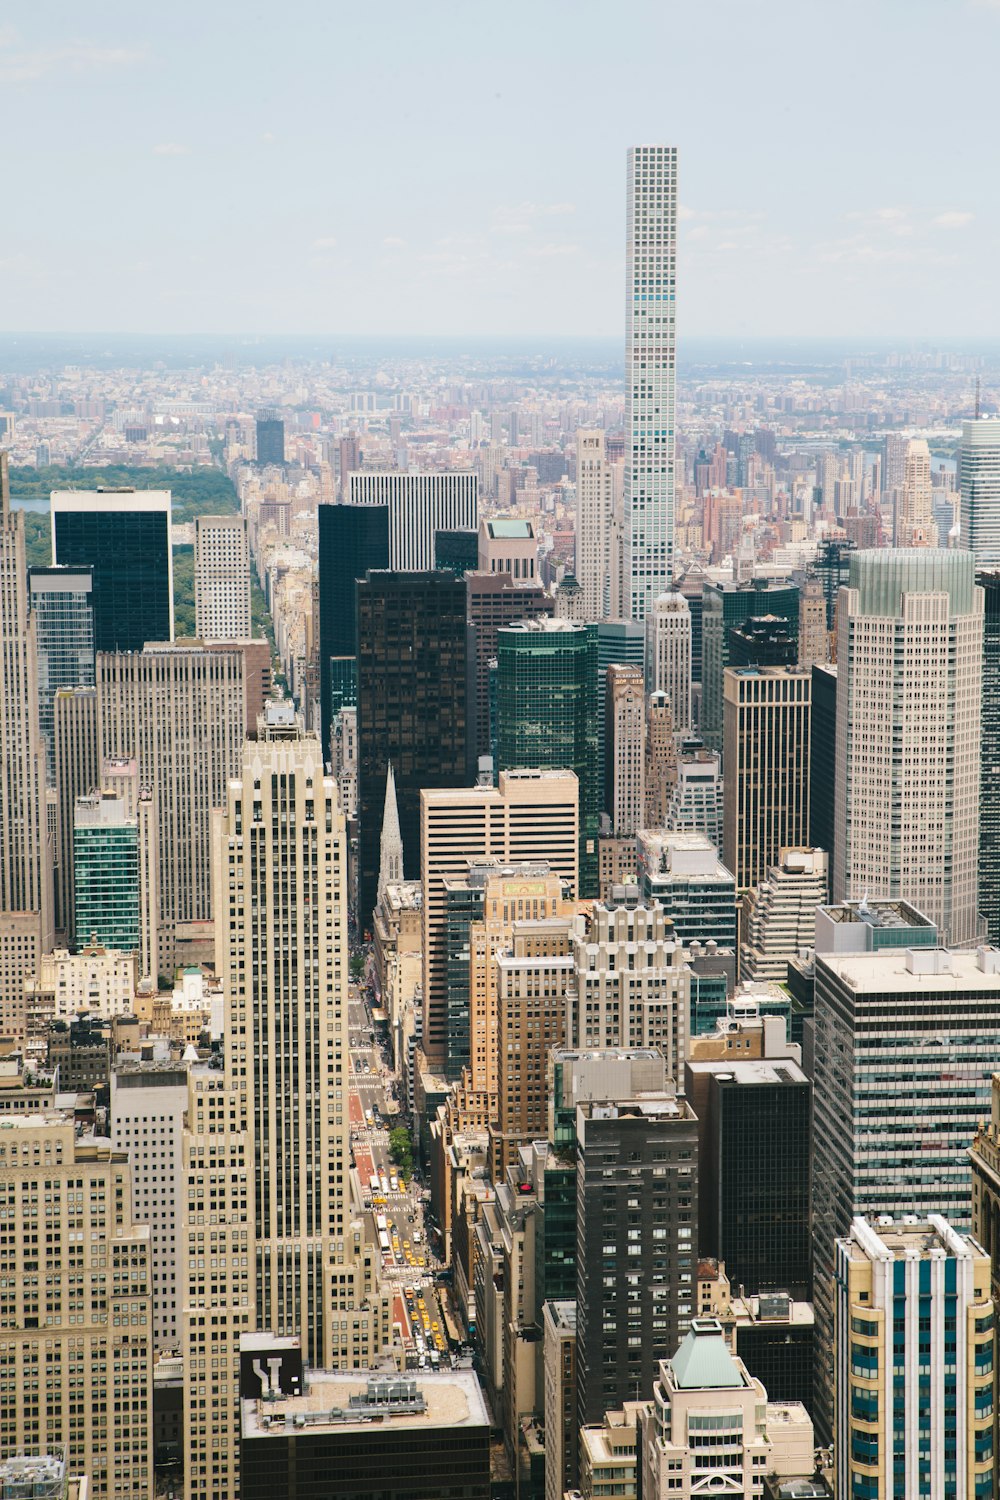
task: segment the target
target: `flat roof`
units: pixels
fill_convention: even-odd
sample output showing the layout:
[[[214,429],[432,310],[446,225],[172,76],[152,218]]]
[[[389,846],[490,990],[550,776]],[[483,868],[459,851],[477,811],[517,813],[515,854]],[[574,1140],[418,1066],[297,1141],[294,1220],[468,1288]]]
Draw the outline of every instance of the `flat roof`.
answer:
[[[928,950],[892,949],[858,953],[818,953],[816,957],[817,971],[824,966],[856,992],[900,994],[922,991],[979,991],[992,993],[1000,997],[1000,974],[981,967],[978,951]],[[940,954],[939,967],[918,962],[920,954],[929,960]],[[911,954],[918,960],[911,969],[907,961]]]
[[[396,1376],[364,1371],[308,1371],[308,1385],[303,1394],[265,1401],[260,1398],[244,1398],[241,1402],[243,1438],[260,1438],[311,1433],[329,1434],[358,1432],[375,1433],[367,1406],[365,1417],[350,1417],[350,1397],[365,1397],[370,1380],[415,1380],[417,1395],[423,1398],[425,1410],[392,1414],[387,1411],[378,1425],[378,1432],[427,1428],[490,1427],[490,1419],[478,1379],[473,1371],[453,1370]],[[295,1425],[295,1417],[305,1417],[305,1427]],[[344,1412],[343,1419],[333,1412]]]
[[[731,1081],[738,1085],[750,1086],[764,1084],[808,1083],[808,1079],[798,1064],[790,1059],[742,1059],[738,1060],[727,1058],[704,1061],[698,1059],[690,1060],[688,1065],[694,1074],[712,1074],[720,1081]]]

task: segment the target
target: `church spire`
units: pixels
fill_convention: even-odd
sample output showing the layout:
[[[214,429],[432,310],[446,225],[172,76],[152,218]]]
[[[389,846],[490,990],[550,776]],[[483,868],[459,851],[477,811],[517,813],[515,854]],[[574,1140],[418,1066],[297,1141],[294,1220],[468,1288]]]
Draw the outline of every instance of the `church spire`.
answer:
[[[381,898],[388,882],[400,882],[403,878],[403,848],[400,830],[393,769],[390,761],[387,771],[385,798],[380,841],[380,864],[377,891],[377,898]]]

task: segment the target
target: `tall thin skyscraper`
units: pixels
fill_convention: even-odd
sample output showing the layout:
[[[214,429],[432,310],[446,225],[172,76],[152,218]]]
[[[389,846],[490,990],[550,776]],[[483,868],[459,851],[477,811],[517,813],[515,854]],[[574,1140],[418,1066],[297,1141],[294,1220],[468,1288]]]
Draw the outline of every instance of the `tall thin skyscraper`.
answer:
[[[253,1158],[258,1326],[278,1334],[301,1336],[303,1355],[315,1368],[340,1359],[341,1267],[353,1257],[348,1212],[350,1158],[348,1107],[348,929],[346,828],[335,781],[325,775],[319,740],[304,733],[289,704],[269,704],[265,710],[261,739],[246,743],[240,777],[227,783],[224,811],[215,814],[215,854],[220,901],[216,915],[217,941],[226,988],[227,1018],[241,1040],[239,1066],[245,1067]]]
[[[171,516],[171,492],[100,488],[80,491],[53,491],[51,497],[52,545],[54,563],[74,567],[91,566],[93,575],[94,638],[96,651],[141,651],[145,643],[172,641],[174,636]]]
[[[947,942],[962,946],[977,938],[980,748],[984,596],[975,585],[973,556],[968,552],[927,549],[861,551],[851,558],[850,586],[842,591],[838,612],[836,733],[837,737],[832,899],[906,899],[937,924]]]
[[[0,914],[37,914],[35,945],[39,950],[51,947],[53,931],[52,862],[46,824],[46,769],[44,744],[40,735],[35,624],[28,610],[28,579],[25,561],[23,513],[10,507],[7,453],[0,453],[0,683],[3,705],[0,715],[0,866]],[[24,951],[20,936],[5,924],[0,937],[0,1016],[5,1020],[23,1008],[17,954]]]
[[[613,663],[607,670],[603,708],[606,718],[603,810],[610,816],[613,837],[630,838],[637,836],[645,821],[646,704],[642,668]]]
[[[903,486],[899,492],[896,512],[895,541],[897,547],[923,547],[936,545],[938,538],[933,516],[933,494],[930,450],[925,439],[915,439],[908,443],[905,461]]]
[[[92,568],[32,567],[29,571],[30,604],[35,623],[40,725],[46,744],[49,786],[55,784],[54,717],[54,698],[58,689],[92,686],[95,680],[94,620],[91,604]]]
[[[977,575],[977,581],[984,594],[984,630],[982,676],[981,756],[979,837],[979,913],[986,926],[989,942],[1000,947],[1000,572],[988,572]]]
[[[607,618],[611,611],[611,550],[615,492],[615,466],[607,461],[604,431],[580,428],[576,433],[576,512],[575,559],[576,577],[583,595],[584,618],[590,622]]]
[[[625,572],[628,588],[628,612],[633,619],[644,619],[657,596],[671,587],[675,499],[675,341],[677,182],[677,148],[656,145],[632,147],[628,153],[626,262],[626,367]]]
[[[959,468],[960,500],[960,545],[974,554],[977,569],[995,569],[1000,567],[1000,418],[990,417],[966,421],[963,426]]]
[[[196,634],[199,639],[231,641],[249,639],[251,633],[250,558],[246,517],[234,514],[197,517],[195,521],[194,574]]]

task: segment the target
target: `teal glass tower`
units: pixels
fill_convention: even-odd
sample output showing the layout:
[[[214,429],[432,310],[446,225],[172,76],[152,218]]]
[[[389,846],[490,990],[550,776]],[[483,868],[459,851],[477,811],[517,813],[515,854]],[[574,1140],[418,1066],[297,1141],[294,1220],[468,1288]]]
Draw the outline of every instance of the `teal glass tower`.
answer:
[[[600,768],[598,755],[597,626],[561,619],[538,618],[512,624],[497,631],[497,771],[517,769],[562,769],[575,771],[580,783],[580,852],[579,893],[584,898],[598,895],[598,844],[600,801]]]
[[[74,822],[74,887],[77,941],[81,947],[95,941],[100,945],[126,952],[137,951],[140,946],[140,883],[138,822],[128,816],[124,800],[114,795],[97,793],[77,800]]]

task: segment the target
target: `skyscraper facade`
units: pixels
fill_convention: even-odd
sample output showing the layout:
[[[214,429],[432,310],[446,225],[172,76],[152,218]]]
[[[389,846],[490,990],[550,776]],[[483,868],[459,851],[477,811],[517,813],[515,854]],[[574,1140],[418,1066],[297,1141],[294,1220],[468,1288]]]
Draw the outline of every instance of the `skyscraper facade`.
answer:
[[[552,618],[515,623],[498,631],[497,751],[498,769],[542,768],[574,771],[580,788],[580,896],[596,895],[598,884],[598,841],[601,792],[597,748],[597,626]]]
[[[1000,418],[975,418],[963,424],[959,464],[960,506],[960,546],[973,553],[977,569],[994,569],[1000,567]]]
[[[92,567],[92,603],[94,615],[94,642],[96,651],[141,651],[146,643],[174,640],[171,496],[169,491],[100,488],[80,491],[53,491],[51,498],[53,560],[58,566]]]
[[[665,692],[670,698],[675,733],[689,733],[692,728],[692,668],[691,661],[692,619],[687,599],[681,593],[673,592],[658,596],[646,618],[646,686],[648,692]]]
[[[369,927],[377,893],[381,821],[389,762],[393,767],[406,879],[418,877],[420,856],[420,790],[463,785],[471,781],[467,710],[471,675],[467,641],[465,582],[446,572],[385,572],[370,572],[358,586],[358,716],[360,840],[360,922]]]
[[[76,922],[83,941],[126,952],[137,952],[140,945],[139,840],[137,819],[128,816],[129,811],[124,801],[112,793],[96,793],[78,799],[74,819],[74,881]]]
[[[19,914],[17,934],[9,923],[0,934],[0,1009],[6,1017],[23,1011],[21,996],[22,958],[29,955],[22,941],[27,912],[35,915],[36,932],[31,946],[36,953],[51,947],[53,925],[52,855],[47,831],[45,750],[40,733],[35,623],[29,613],[28,579],[25,558],[23,513],[10,505],[7,455],[0,452],[0,683],[4,708],[0,714],[0,861],[0,913]]]
[[[54,697],[59,689],[94,685],[95,678],[94,620],[91,604],[92,568],[32,567],[29,571],[30,608],[35,621],[40,729],[45,739],[49,786],[55,785],[54,716]]]
[[[420,791],[420,878],[423,891],[422,924],[423,1049],[435,1067],[445,1065],[448,1042],[448,998],[447,879],[467,874],[470,859],[494,857],[505,864],[544,861],[573,894],[577,891],[579,852],[579,785],[573,772],[526,770],[500,772],[497,786],[458,787]],[[536,903],[544,889],[530,898]]]
[[[984,595],[984,636],[983,640],[979,841],[979,912],[991,944],[1000,946],[1000,571],[977,574],[977,581]]]
[[[702,621],[702,679],[703,691],[700,729],[706,744],[719,752],[723,747],[723,692],[724,672],[731,662],[731,631],[752,618],[770,617],[786,620],[789,636],[797,636],[799,613],[799,590],[794,584],[762,578],[756,578],[746,583],[711,583],[704,586]]]
[[[251,1135],[258,1326],[278,1334],[301,1336],[303,1355],[313,1367],[340,1361],[343,1266],[353,1257],[349,1232],[348,1005],[347,853],[345,824],[334,779],[325,776],[319,741],[303,732],[290,705],[274,704],[266,708],[263,738],[245,746],[240,776],[227,782],[224,810],[216,814],[217,939],[229,1020],[237,1035],[236,1062],[246,1086]]]
[[[625,574],[628,590],[626,612],[634,619],[645,619],[658,595],[671,587],[675,498],[675,339],[677,179],[677,148],[655,145],[629,148],[627,176],[626,283],[626,449],[624,482]]]
[[[612,526],[614,513],[616,469],[606,458],[605,439],[603,430],[579,428],[576,433],[576,495],[575,572],[582,592],[585,621],[594,621],[607,618],[610,612]]]
[[[196,636],[201,640],[232,641],[250,639],[251,633],[250,556],[246,517],[234,514],[195,517],[194,573]]]
[[[936,923],[949,943],[961,945],[977,938],[980,747],[984,597],[975,584],[972,554],[929,548],[862,552],[851,558],[850,587],[843,592],[838,610],[837,741],[832,895],[835,902],[865,896],[907,899]]]
[[[321,707],[322,739],[325,755],[329,755],[330,735],[334,711],[334,689],[344,674],[344,664],[349,662],[354,675],[354,695],[349,701],[356,699],[357,616],[356,585],[369,571],[389,568],[389,513],[387,505],[321,505],[317,508],[318,538],[320,696]]]
[[[726,668],[724,687],[724,736],[723,857],[741,892],[762,882],[770,866],[778,863],[782,849],[809,845],[809,786],[811,718],[811,672],[794,667]]]
[[[55,924],[71,945],[74,941],[75,931],[73,873],[74,818],[77,799],[87,794],[99,785],[101,760],[97,691],[95,687],[58,689],[53,702],[53,729],[57,815],[55,849]]]
[[[0,1236],[0,1454],[39,1452],[64,1444],[71,1472],[88,1476],[93,1500],[152,1500],[154,1493],[152,1367],[153,1332],[149,1227],[135,1223],[132,1210],[132,1181],[127,1156],[103,1137],[80,1138],[71,1114],[5,1116],[0,1142],[0,1199],[5,1205],[4,1231]]]
[[[514,580],[509,573],[477,572],[466,575],[467,603],[473,658],[473,705],[475,736],[475,755],[479,757],[492,754],[495,725],[491,720],[490,703],[490,663],[496,656],[498,629],[517,620],[553,613],[554,601],[538,583]]]
[[[619,838],[634,837],[643,825],[645,812],[645,770],[646,704],[642,668],[614,664],[608,668],[604,696],[605,722],[604,810],[610,819],[613,837]]]
[[[284,423],[278,410],[270,408],[260,410],[256,419],[256,451],[257,463],[261,465],[283,465],[285,461],[285,434]]]
[[[244,658],[241,651],[164,645],[141,651],[97,654],[97,688],[102,760],[136,759],[140,780],[152,789],[156,813],[160,893],[160,972],[170,973],[178,963],[210,961],[214,951],[211,875],[211,811],[224,804],[226,784],[239,770],[245,733]]]
[[[434,473],[379,472],[368,470],[350,474],[350,505],[360,507],[387,506],[389,527],[389,567],[395,571],[426,571],[435,567],[435,532],[449,530],[478,531],[478,476],[473,473],[444,472]]]

